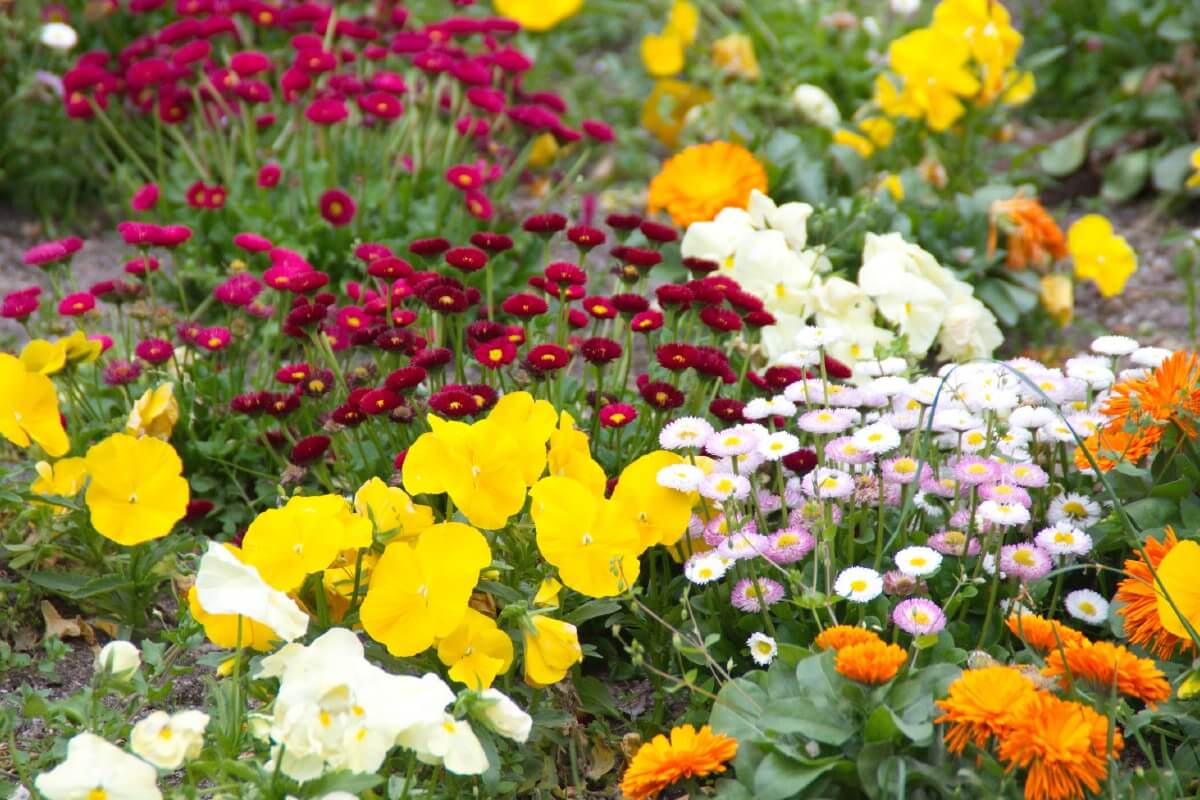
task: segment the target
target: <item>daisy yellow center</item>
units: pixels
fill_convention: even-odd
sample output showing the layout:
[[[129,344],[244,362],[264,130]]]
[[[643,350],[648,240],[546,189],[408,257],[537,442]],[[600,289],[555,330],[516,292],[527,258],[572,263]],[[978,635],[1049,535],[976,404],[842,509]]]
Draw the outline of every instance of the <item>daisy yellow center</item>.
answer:
[[[982,464],[972,464],[967,467],[967,473],[974,475],[983,475],[988,473],[988,468]]]
[[[794,534],[782,534],[776,540],[776,547],[785,547],[797,544],[799,544],[799,537]]]
[[[1056,543],[1063,544],[1074,544],[1074,536],[1069,532],[1061,531],[1055,533],[1054,540]]]
[[[1092,615],[1096,614],[1096,610],[1093,604],[1087,601],[1084,601],[1079,604],[1079,610],[1088,615]]]
[[[1018,565],[1026,567],[1032,567],[1036,566],[1036,560],[1032,554],[1032,553],[1027,550],[1017,550],[1013,555],[1012,560]]]
[[[966,437],[969,444],[982,444],[984,440],[984,435],[977,432],[970,434]]]
[[[172,729],[168,726],[164,726],[159,732],[158,736],[165,741],[169,740],[173,737],[173,733]]]
[[[761,654],[768,655],[773,651],[770,642],[760,641],[755,644],[756,650]]]
[[[221,345],[221,339],[214,337],[210,337],[207,342],[209,347],[217,347]]]
[[[884,438],[882,434],[878,432],[874,432],[868,435],[868,441],[873,442],[879,442]]]
[[[866,581],[862,579],[856,579],[851,581],[850,586],[850,590],[857,593],[867,591],[868,585]]]
[[[837,487],[838,483],[835,478],[830,477],[823,480],[820,485],[820,489],[833,489]]]
[[[922,556],[914,556],[909,561],[910,565],[917,567],[925,566],[927,562],[926,558]]]
[[[926,611],[918,609],[911,612],[910,617],[912,621],[919,625],[927,625],[932,621],[930,616]]]
[[[108,800],[109,796],[105,789],[99,787],[95,787],[88,792],[86,800]]]
[[[490,359],[494,361],[502,360],[503,356],[503,351],[498,348],[490,349],[488,354]]]
[[[828,412],[822,412],[818,415],[818,419],[823,422],[830,422],[834,420],[834,415]]]
[[[611,415],[610,419],[615,423],[623,423],[626,419],[626,415],[621,412],[616,412]]]
[[[965,535],[960,531],[947,531],[944,538],[947,543],[952,545],[959,546],[965,543]]]
[[[343,211],[343,207],[341,203],[337,201],[333,201],[330,205],[330,211],[333,216],[340,216]]]
[[[741,444],[741,438],[736,436],[732,436],[726,438],[724,442],[725,445],[731,447],[735,447]]]
[[[910,474],[916,472],[916,463],[908,459],[904,459],[894,463],[893,468],[895,472],[903,474]]]
[[[1086,510],[1084,506],[1077,501],[1071,501],[1064,504],[1062,508],[1064,513],[1074,517],[1081,517],[1086,516]]]
[[[717,490],[721,492],[727,492],[732,491],[734,487],[732,481],[727,479],[723,479],[717,482]]]
[[[698,571],[699,577],[706,579],[712,578],[714,575],[714,571],[709,567],[700,567]]]

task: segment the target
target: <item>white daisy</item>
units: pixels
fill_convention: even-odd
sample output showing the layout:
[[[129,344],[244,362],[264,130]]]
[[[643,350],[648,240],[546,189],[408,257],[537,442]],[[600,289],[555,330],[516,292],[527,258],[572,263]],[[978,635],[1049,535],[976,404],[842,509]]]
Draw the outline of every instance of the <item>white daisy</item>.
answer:
[[[1108,618],[1109,603],[1103,596],[1096,592],[1088,589],[1078,589],[1067,594],[1064,602],[1067,612],[1073,617],[1087,623],[1095,625],[1103,624]]]
[[[682,463],[665,467],[659,470],[656,476],[658,484],[663,487],[683,492],[695,491],[704,477],[704,472],[698,467],[690,464]]]
[[[854,370],[864,377],[870,377],[874,378],[899,375],[907,369],[908,363],[904,358],[898,357],[886,357],[888,358],[860,361],[854,366]]]
[[[851,442],[857,449],[874,455],[878,455],[889,452],[899,446],[901,439],[899,432],[890,425],[884,422],[877,422],[860,429],[852,435]]]
[[[719,580],[725,575],[729,565],[725,560],[715,553],[709,552],[692,557],[685,565],[684,572],[688,580],[697,585],[704,585]]]
[[[1056,417],[1054,410],[1044,406],[1036,405],[1032,406],[1020,406],[1014,409],[1009,416],[1008,423],[1011,427],[1023,429],[1037,429],[1053,422]]]
[[[1114,371],[1108,366],[1107,360],[1097,356],[1080,356],[1067,360],[1066,373],[1068,377],[1083,381],[1094,389],[1103,389],[1111,386],[1115,379]]]
[[[726,473],[713,473],[702,478],[698,485],[699,493],[705,498],[719,501],[723,501],[733,497],[737,499],[742,499],[749,495],[750,484],[747,478],[741,475]]]
[[[943,559],[941,554],[929,547],[923,546],[910,546],[902,549],[895,554],[894,559],[898,570],[909,577],[921,577],[933,574],[939,569]]]
[[[760,438],[755,427],[748,425],[738,425],[712,434],[705,442],[705,447],[708,452],[718,457],[728,457],[745,455],[755,450]]]
[[[1128,337],[1116,335],[1104,335],[1093,340],[1090,346],[1091,350],[1096,353],[1113,357],[1129,355],[1137,351],[1141,345],[1135,340]]]
[[[867,567],[855,566],[844,569],[837,577],[834,586],[834,591],[840,596],[852,602],[861,603],[867,603],[879,596],[883,589],[883,583],[881,575],[876,571]]]
[[[1052,525],[1062,522],[1068,522],[1082,529],[1087,529],[1100,520],[1102,511],[1100,504],[1084,495],[1077,493],[1067,493],[1054,499],[1047,510],[1047,519]]]
[[[755,663],[761,666],[767,666],[771,664],[778,652],[777,643],[773,638],[761,632],[754,632],[747,641],[751,656]]]
[[[1030,513],[1023,505],[1016,503],[1005,503],[992,500],[985,500],[978,506],[978,514],[981,519],[1001,527],[1018,526],[1026,524],[1030,519]]]
[[[1035,538],[1036,543],[1055,556],[1086,555],[1090,552],[1093,543],[1090,535],[1076,527],[1068,521],[1060,521],[1040,531]]]
[[[777,431],[759,442],[757,452],[769,461],[776,461],[783,458],[800,449],[800,441],[796,436],[784,431]]]
[[[804,326],[797,334],[794,341],[797,348],[804,350],[815,350],[821,348],[827,348],[843,338],[843,331],[835,326]]]
[[[1172,354],[1172,351],[1166,348],[1156,347],[1142,347],[1135,351],[1131,356],[1131,361],[1136,365],[1148,368],[1156,368],[1168,357]]]

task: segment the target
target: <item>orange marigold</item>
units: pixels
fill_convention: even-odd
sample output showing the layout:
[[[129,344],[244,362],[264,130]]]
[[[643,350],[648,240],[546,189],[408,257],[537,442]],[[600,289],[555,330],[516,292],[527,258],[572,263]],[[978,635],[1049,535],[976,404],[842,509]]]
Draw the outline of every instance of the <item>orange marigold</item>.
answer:
[[[1085,440],[1084,446],[1094,459],[1102,472],[1107,472],[1123,461],[1135,465],[1152,453],[1161,440],[1163,429],[1157,426],[1145,427],[1132,434],[1123,429],[1123,423],[1119,420],[1099,429]],[[1076,448],[1074,458],[1076,466],[1082,470],[1090,469],[1091,465],[1082,448]]]
[[[1115,596],[1115,613],[1122,616],[1124,633],[1130,643],[1144,648],[1161,660],[1169,659],[1178,647],[1183,653],[1193,649],[1193,643],[1189,640],[1176,635],[1164,628],[1158,612],[1158,597],[1151,569],[1156,571],[1163,558],[1176,546],[1178,540],[1172,527],[1167,527],[1161,542],[1151,536],[1146,538],[1143,548],[1149,564],[1143,561],[1140,553],[1124,561],[1124,570],[1128,576],[1119,582]]]
[[[837,651],[835,666],[838,673],[853,681],[873,685],[886,683],[894,677],[907,660],[908,654],[904,649],[894,644],[889,644],[877,639],[845,646]]]
[[[1089,643],[1085,635],[1054,620],[1050,620],[1032,613],[1011,614],[1006,621],[1007,626],[1014,636],[1022,640],[1026,645],[1043,654],[1063,648],[1070,648]]]
[[[960,755],[969,742],[982,748],[992,736],[1000,738],[1008,728],[1011,714],[1026,697],[1036,691],[1035,685],[1016,668],[1005,666],[992,666],[965,671],[950,685],[947,698],[937,701],[938,707],[945,713],[934,722],[949,724],[944,737],[948,751],[956,755]]]
[[[641,746],[629,765],[622,780],[621,789],[624,795],[632,800],[641,800],[654,797],[669,785],[682,778],[703,776],[724,771],[726,763],[736,755],[738,744],[735,739],[721,734],[715,734],[707,724],[698,731],[689,723],[672,729],[669,740],[660,734]]]
[[[1169,356],[1146,378],[1125,381],[1115,384],[1101,411],[1112,421],[1109,427],[1126,428],[1133,426],[1140,428],[1177,423],[1189,437],[1196,438],[1197,432],[1191,419],[1194,394],[1200,390],[1200,355],[1185,351],[1178,351]]]
[[[1066,688],[1072,680],[1085,680],[1104,691],[1115,685],[1122,694],[1142,700],[1152,709],[1170,697],[1171,688],[1164,675],[1152,660],[1139,657],[1123,646],[1108,642],[1096,642],[1049,653],[1042,673],[1050,677],[1058,677],[1062,686]]]
[[[815,638],[814,643],[821,650],[840,650],[844,647],[874,641],[880,641],[878,635],[872,631],[860,627],[847,625],[836,625],[824,630]]]
[[[651,213],[666,209],[676,226],[685,227],[694,222],[711,220],[725,207],[747,208],[752,189],[766,191],[768,185],[766,171],[750,152],[739,145],[720,141],[688,147],[665,162],[660,172],[652,180],[649,187],[648,209]]]
[[[1084,787],[1093,794],[1098,792],[1106,772],[1106,757],[1115,757],[1124,746],[1120,731],[1114,731],[1112,751],[1108,752],[1108,720],[1088,706],[1065,700],[1046,692],[1035,692],[1027,696],[1010,718],[1012,723],[999,742],[998,755],[1010,771],[1019,767],[1027,770],[1024,792],[1025,800],[1072,800],[1084,797]]]
[[[1013,270],[1024,270],[1030,267],[1043,268],[1069,255],[1064,233],[1037,199],[1018,196],[1007,200],[997,201],[992,204],[989,215],[988,257],[993,256],[997,245],[998,233],[1001,229],[1006,233],[1007,265]]]

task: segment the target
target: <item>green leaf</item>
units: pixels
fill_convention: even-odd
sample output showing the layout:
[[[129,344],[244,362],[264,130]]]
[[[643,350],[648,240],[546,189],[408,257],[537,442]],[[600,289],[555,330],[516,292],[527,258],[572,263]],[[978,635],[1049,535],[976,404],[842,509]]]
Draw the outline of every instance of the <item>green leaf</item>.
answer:
[[[754,774],[754,797],[758,800],[782,800],[797,796],[836,765],[840,758],[834,757],[819,765],[811,765],[802,763],[773,752],[765,757]]]
[[[869,716],[864,726],[863,733],[865,741],[870,742],[888,741],[897,737],[899,729],[895,722],[893,713],[885,706],[879,706]]]
[[[1000,322],[1007,326],[1014,326],[1019,319],[1020,311],[1010,298],[1001,281],[989,278],[980,283],[976,289],[976,294],[996,315]]]
[[[1102,191],[1102,197],[1109,202],[1118,203],[1128,200],[1140,192],[1145,185],[1150,172],[1151,150],[1139,150],[1123,154],[1108,165],[1106,169]]]
[[[1174,520],[1178,507],[1177,503],[1165,498],[1147,497],[1125,505],[1125,511],[1135,524],[1142,530],[1161,528],[1170,522]]]
[[[1157,159],[1153,167],[1152,174],[1153,185],[1159,191],[1165,193],[1177,193],[1184,190],[1186,179],[1192,173],[1191,160],[1191,155],[1197,147],[1192,144],[1187,144],[1168,151]]]
[[[856,725],[840,713],[837,709],[810,696],[800,696],[784,700],[773,700],[758,720],[759,727],[768,731],[798,735],[834,746],[840,746],[850,739],[857,731]]]
[[[583,708],[597,716],[607,715],[616,718],[621,718],[621,714],[616,707],[610,691],[603,682],[593,676],[581,676],[575,682]]]
[[[1192,486],[1191,482],[1183,478],[1156,485],[1150,491],[1150,496],[1157,498],[1165,498],[1180,501],[1184,498],[1192,495]]]
[[[1180,503],[1180,516],[1185,530],[1200,530],[1200,498],[1193,496],[1183,498]]]
[[[85,585],[89,580],[87,576],[76,574],[40,571],[27,574],[28,581],[63,596],[71,596]]]
[[[375,774],[354,773],[349,771],[339,771],[303,784],[301,796],[307,798],[319,798],[331,793],[340,791],[356,795],[373,788],[383,782],[383,778]]]
[[[599,599],[588,601],[564,617],[567,621],[577,626],[581,625],[588,620],[618,612],[622,609],[621,604],[613,600]]]
[[[1039,158],[1041,169],[1051,176],[1058,178],[1064,177],[1078,170],[1084,162],[1088,151],[1088,141],[1096,119],[1081,125],[1062,138],[1052,143],[1043,150]]]

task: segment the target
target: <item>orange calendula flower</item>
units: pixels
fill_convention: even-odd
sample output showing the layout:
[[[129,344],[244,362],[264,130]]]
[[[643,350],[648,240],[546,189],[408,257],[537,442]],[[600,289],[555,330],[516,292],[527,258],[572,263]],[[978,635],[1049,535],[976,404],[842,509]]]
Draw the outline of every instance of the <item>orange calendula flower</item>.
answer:
[[[1124,647],[1110,642],[1096,642],[1049,653],[1043,674],[1050,677],[1058,677],[1065,688],[1073,680],[1084,680],[1102,690],[1110,689],[1114,684],[1120,693],[1142,700],[1152,709],[1170,697],[1170,686],[1165,677],[1152,660],[1140,658]]]
[[[835,666],[838,673],[851,680],[861,683],[874,685],[886,683],[896,676],[899,670],[907,660],[908,653],[897,645],[885,643],[879,639],[843,647],[837,651]]]
[[[1162,660],[1170,658],[1178,648],[1185,653],[1194,647],[1189,639],[1175,634],[1165,628],[1159,614],[1158,595],[1151,570],[1157,571],[1163,560],[1179,543],[1172,527],[1167,527],[1161,542],[1152,536],[1146,538],[1143,548],[1149,563],[1143,560],[1140,554],[1124,562],[1123,569],[1128,576],[1119,582],[1115,596],[1115,613],[1122,616],[1125,636],[1131,644],[1142,647]]]
[[[1088,706],[1065,700],[1047,692],[1036,692],[1029,695],[1010,718],[1012,723],[999,743],[998,755],[1007,765],[1008,772],[1020,767],[1027,770],[1024,795],[1027,800],[1067,800],[1084,797],[1085,792],[1098,793],[1106,771],[1106,759],[1117,755],[1124,746],[1120,731],[1113,731],[1112,752],[1108,751],[1108,720]]]
[[[1163,428],[1149,427],[1130,434],[1115,423],[1097,430],[1085,439],[1084,447],[1096,462],[1101,472],[1108,472],[1120,463],[1125,462],[1135,465],[1152,453],[1161,440]],[[1075,465],[1082,470],[1092,468],[1083,448],[1076,448],[1074,455]]]
[[[996,252],[999,232],[1006,233],[1007,265],[1013,270],[1024,270],[1030,267],[1043,269],[1068,255],[1067,244],[1062,230],[1037,199],[1018,196],[1009,199],[996,201],[991,205],[989,216],[988,258]]]
[[[983,748],[992,736],[999,740],[1008,729],[1012,715],[1021,702],[1036,691],[1035,685],[1017,669],[1007,666],[992,666],[964,671],[960,677],[950,685],[947,697],[935,703],[945,713],[934,722],[948,725],[944,738],[948,751],[956,755],[960,755],[968,743]]]
[[[629,800],[643,800],[657,796],[662,790],[682,778],[699,777],[724,771],[726,763],[736,755],[738,744],[734,738],[714,733],[707,724],[698,731],[689,723],[672,729],[669,739],[661,734],[641,746],[631,762],[622,780],[621,791]]]
[[[722,209],[729,207],[746,208],[753,190],[766,191],[768,187],[767,175],[763,167],[747,149],[724,141],[688,147],[668,160],[650,183],[648,205],[651,214],[666,209],[676,226],[685,227],[695,222],[712,220]]]
[[[1006,621],[1007,626],[1014,636],[1022,640],[1029,647],[1043,654],[1065,648],[1071,648],[1090,643],[1085,635],[1056,621],[1047,619],[1035,614],[1025,613],[1010,615]]]
[[[826,629],[819,634],[814,641],[815,646],[823,650],[840,650],[845,647],[868,642],[881,641],[877,634],[867,629],[855,626],[845,625],[837,625]]]

